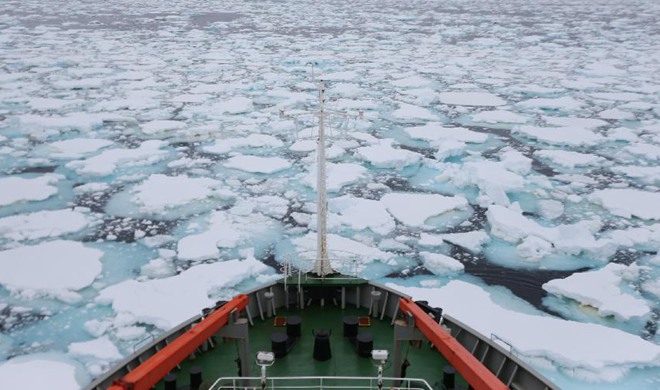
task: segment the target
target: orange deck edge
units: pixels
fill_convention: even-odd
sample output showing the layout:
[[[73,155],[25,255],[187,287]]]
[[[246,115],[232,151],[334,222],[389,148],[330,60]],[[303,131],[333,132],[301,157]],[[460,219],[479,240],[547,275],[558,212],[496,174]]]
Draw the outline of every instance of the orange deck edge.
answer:
[[[115,381],[109,390],[149,390],[182,361],[188,357],[198,347],[208,339],[227,323],[231,312],[236,309],[240,312],[245,308],[248,302],[248,296],[242,294],[236,296],[229,302],[210,314],[202,321],[175,340],[122,378]]]
[[[478,360],[441,326],[410,299],[401,298],[399,306],[402,313],[409,313],[414,317],[416,326],[475,390],[503,390],[509,388],[502,382]]]

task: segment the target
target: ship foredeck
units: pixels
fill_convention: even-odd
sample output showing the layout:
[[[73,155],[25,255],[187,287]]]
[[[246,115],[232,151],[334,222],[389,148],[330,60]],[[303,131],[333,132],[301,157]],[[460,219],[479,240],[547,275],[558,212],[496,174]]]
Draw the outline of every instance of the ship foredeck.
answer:
[[[253,318],[253,325],[249,329],[249,356],[254,357],[258,351],[272,351],[271,338],[274,333],[287,333],[283,320],[296,316],[301,320],[301,336],[285,357],[276,358],[274,364],[267,369],[267,377],[318,376],[371,377],[377,376],[377,368],[370,357],[359,356],[351,339],[343,336],[343,318],[349,316],[362,317],[360,323],[366,323],[365,317],[369,318],[369,326],[358,326],[358,333],[370,333],[373,339],[373,349],[391,351],[394,339],[394,329],[391,323],[391,318],[375,318],[369,315],[369,308],[348,305],[342,310],[340,302],[329,301],[322,306],[318,301],[302,309],[278,309],[276,315]],[[177,376],[177,388],[189,385],[189,371],[195,367],[201,368],[203,379],[202,389],[208,388],[218,377],[239,377],[238,347],[233,340],[215,337],[215,348],[196,354],[193,359],[188,359],[171,373]],[[448,364],[441,354],[426,342],[410,342],[403,347],[403,357],[407,360],[406,377],[425,379],[431,386],[442,381],[443,368]],[[315,336],[312,332],[326,328],[329,332],[331,358],[325,361],[318,361],[313,358]],[[390,377],[400,377],[401,369],[394,370],[389,364],[385,364],[384,375]],[[250,362],[250,376],[259,377],[261,368],[254,362]],[[467,383],[457,375],[455,383],[467,387]],[[162,380],[158,385],[157,389],[166,389]]]

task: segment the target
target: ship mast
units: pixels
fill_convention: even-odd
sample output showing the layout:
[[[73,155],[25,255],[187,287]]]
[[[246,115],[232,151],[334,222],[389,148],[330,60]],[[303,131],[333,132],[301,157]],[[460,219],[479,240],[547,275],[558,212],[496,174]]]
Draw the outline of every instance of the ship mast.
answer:
[[[326,86],[325,82],[321,81],[318,84],[318,109],[312,115],[318,117],[317,160],[317,240],[316,258],[313,267],[310,273],[323,277],[337,272],[332,268],[328,254],[327,231],[327,215],[328,211],[327,192],[326,144],[325,121],[328,116],[333,115],[348,118],[353,116],[343,112],[332,111],[325,108],[326,99],[325,96]],[[280,109],[280,116],[285,117],[290,117],[304,115],[309,115],[309,113],[303,113],[291,115],[285,115],[284,111]],[[363,114],[362,111],[358,111],[356,118],[362,118]]]
[[[322,277],[335,272],[332,268],[328,256],[327,233],[327,185],[325,133],[325,117],[327,114],[325,110],[325,85],[322,81],[319,85],[319,103],[317,115],[319,119],[319,123],[317,145],[317,253],[314,268],[312,272]]]

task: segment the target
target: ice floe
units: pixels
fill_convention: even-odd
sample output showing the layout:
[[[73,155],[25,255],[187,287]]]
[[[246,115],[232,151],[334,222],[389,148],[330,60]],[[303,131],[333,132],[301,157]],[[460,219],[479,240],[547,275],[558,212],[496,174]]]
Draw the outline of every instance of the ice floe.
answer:
[[[335,197],[329,201],[329,211],[332,213],[330,217],[330,223],[337,223],[348,227],[355,230],[360,230],[369,229],[377,234],[386,235],[394,230],[396,226],[393,218],[387,211],[384,204],[379,201],[367,199],[357,198],[350,196]]]
[[[48,158],[59,159],[78,159],[94,153],[113,144],[111,140],[88,138],[77,138],[52,142],[46,145],[39,151],[37,153]]]
[[[447,285],[437,288],[406,287],[392,284],[387,284],[421,300],[426,300],[433,306],[443,307],[445,313],[459,319],[482,334],[495,335],[511,344],[514,352],[518,355],[546,366],[550,364],[567,375],[591,381],[612,382],[620,380],[634,367],[660,366],[660,347],[635,335],[600,325],[569,321],[551,316],[513,310],[494,300],[493,294],[484,288],[462,281],[450,281]]]
[[[411,227],[424,228],[428,227],[427,223],[430,218],[454,210],[466,210],[469,206],[467,200],[460,196],[445,196],[438,194],[391,193],[383,196],[381,200],[389,212],[399,221]]]
[[[521,135],[543,142],[554,145],[579,146],[590,146],[599,144],[605,140],[602,136],[584,128],[578,127],[545,127],[529,126],[524,125],[512,128],[512,133]]]
[[[23,214],[0,218],[0,237],[3,238],[16,241],[29,240],[52,237],[56,237],[81,231],[96,222],[96,218],[84,209],[63,209],[65,210],[41,211],[28,214]]]
[[[549,281],[542,286],[545,291],[560,297],[564,297],[576,301],[580,304],[596,308],[599,316],[612,316],[623,321],[627,321],[634,317],[647,317],[651,312],[651,306],[641,297],[639,292],[627,286],[633,282],[639,279],[639,266],[634,264],[629,266],[621,264],[611,263],[598,270],[573,274],[563,279],[557,279]]]
[[[595,191],[589,196],[589,200],[605,208],[612,214],[627,218],[635,217],[647,220],[656,220],[660,219],[660,210],[657,206],[660,202],[660,193],[652,192],[629,188],[623,189],[610,188],[602,190]]]
[[[240,138],[230,138],[218,140],[212,145],[203,146],[203,151],[214,154],[225,154],[237,148],[251,147],[252,148],[277,148],[283,146],[283,142],[274,136],[265,134],[251,134],[246,137]]]
[[[189,215],[202,210],[212,208],[220,202],[233,200],[235,195],[232,191],[228,190],[222,181],[204,177],[190,177],[185,175],[171,176],[160,174],[153,174],[141,183],[130,189],[125,193],[120,193],[112,199],[107,208],[108,212],[118,215],[135,216],[144,215],[157,219],[174,219],[182,215]],[[129,201],[134,207],[128,207],[123,201],[124,196],[128,196]]]
[[[420,236],[419,245],[426,246],[441,246],[445,243],[456,245],[474,253],[479,253],[481,250],[483,245],[490,241],[490,237],[483,231],[479,230],[469,232],[444,234],[434,235],[435,234],[422,233]]]
[[[0,206],[6,206],[21,202],[39,201],[44,200],[58,193],[57,185],[64,177],[58,174],[49,174],[30,178],[26,177],[10,176],[0,177],[0,188],[4,188],[0,193]]]
[[[111,304],[115,312],[128,314],[133,319],[129,322],[152,324],[164,330],[168,329],[200,313],[203,308],[213,306],[217,300],[227,297],[222,294],[222,289],[231,289],[247,278],[254,278],[266,272],[269,268],[249,255],[245,260],[234,260],[194,266],[179,274],[168,278],[140,282],[133,280],[128,280],[103,289],[98,296],[97,301],[104,304]]]
[[[492,111],[482,111],[477,113],[472,116],[472,120],[475,122],[492,123],[500,123],[523,124],[529,122],[530,118],[510,111],[498,110],[494,110]]]
[[[420,257],[425,268],[433,273],[437,275],[446,275],[464,271],[464,265],[459,261],[443,254],[427,252],[420,252]]]
[[[380,141],[377,145],[373,145],[359,148],[355,151],[358,156],[375,167],[380,168],[392,168],[401,169],[407,166],[418,163],[422,158],[423,156],[417,153],[403,149],[392,147],[393,141],[394,140],[386,139]]]
[[[63,355],[52,353],[36,353],[34,354],[15,357],[5,362],[0,364],[0,388],[7,389],[19,387],[23,389],[37,389],[54,388],[64,390],[78,390],[82,387],[87,386],[91,381],[90,375],[80,363]]]
[[[182,260],[191,260],[195,261],[218,258],[221,249],[235,249],[251,243],[253,248],[256,241],[269,243],[264,237],[272,236],[272,232],[277,230],[279,222],[258,212],[259,207],[255,203],[248,210],[239,204],[237,210],[231,209],[227,211],[216,211],[210,215],[207,228],[198,233],[187,235],[179,240],[177,247],[177,257]],[[262,206],[267,207],[266,203]]]
[[[81,242],[58,240],[0,251],[0,283],[10,291],[26,298],[31,298],[41,296],[52,296],[66,302],[78,302],[81,297],[75,292],[91,285],[102,270],[102,264],[100,260],[104,253],[97,249],[85,247]]]
[[[286,159],[278,157],[264,157],[256,156],[242,155],[240,156],[235,156],[228,159],[224,164],[225,167],[239,170],[252,173],[270,174],[285,170],[291,167],[291,163]]]
[[[143,142],[136,148],[129,149],[125,148],[121,149],[108,149],[95,156],[82,160],[78,160],[67,163],[67,167],[76,171],[81,175],[104,176],[112,174],[119,168],[144,166],[156,163],[161,161],[166,157],[167,151],[160,149],[167,145],[166,142],[155,140],[149,140]]]
[[[505,100],[491,93],[485,92],[441,92],[438,96],[441,103],[451,105],[474,106],[501,106],[506,104]]]
[[[543,248],[544,255],[551,247],[553,251],[559,251],[566,254],[575,254],[586,253],[598,258],[606,258],[614,252],[616,246],[612,241],[601,239],[596,239],[595,234],[602,226],[602,222],[598,220],[585,220],[569,225],[560,225],[553,227],[546,227],[524,216],[516,203],[509,208],[499,205],[491,205],[486,213],[490,228],[490,234],[512,243],[524,245],[519,254],[530,254],[527,258],[531,261],[538,261],[539,257],[532,253]],[[533,241],[524,240],[534,236]],[[530,251],[531,247],[536,248],[536,251]]]
[[[577,167],[599,165],[606,161],[606,159],[602,157],[594,155],[564,150],[541,150],[534,152],[534,156],[548,160],[557,165],[567,168],[573,168]]]
[[[326,165],[327,171],[327,190],[330,192],[339,192],[343,187],[363,181],[369,177],[369,173],[368,169],[358,164],[350,163],[329,163]],[[307,185],[313,188],[316,188],[317,173],[316,172],[316,167],[314,164],[310,169],[309,173],[305,176],[304,181]]]

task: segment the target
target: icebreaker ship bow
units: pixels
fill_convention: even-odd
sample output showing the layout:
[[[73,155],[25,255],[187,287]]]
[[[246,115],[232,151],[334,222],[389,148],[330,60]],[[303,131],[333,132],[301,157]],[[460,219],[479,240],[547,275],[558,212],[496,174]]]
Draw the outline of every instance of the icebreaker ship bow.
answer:
[[[325,110],[325,87],[322,82],[319,88],[317,166],[318,216],[316,257],[310,260],[283,261],[283,276],[279,280],[236,296],[228,302],[222,301],[140,347],[111,371],[91,384],[87,389],[136,390],[158,389],[173,390],[184,388],[193,390],[248,389],[454,389],[464,388],[485,389],[556,389],[553,384],[497,342],[495,337],[487,337],[424,301],[416,302],[410,296],[383,285],[361,278],[355,260],[336,261],[330,258],[327,241],[327,211],[325,155],[325,118],[332,113]]]

